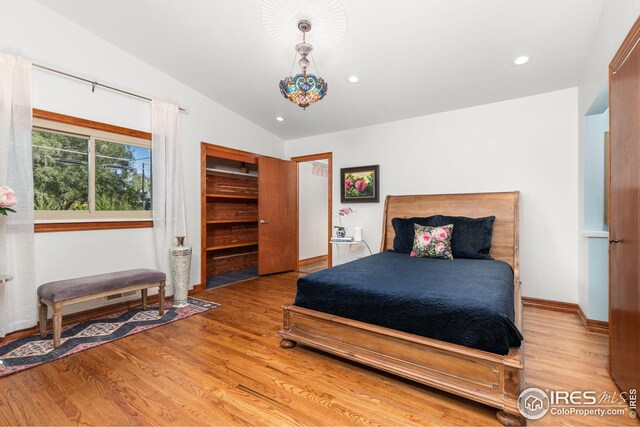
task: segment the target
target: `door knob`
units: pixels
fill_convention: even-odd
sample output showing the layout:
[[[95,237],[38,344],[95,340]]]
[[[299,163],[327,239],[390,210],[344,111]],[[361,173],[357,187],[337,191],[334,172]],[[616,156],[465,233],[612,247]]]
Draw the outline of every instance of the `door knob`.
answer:
[[[260,224],[267,224],[268,222],[264,220],[260,220],[259,223]]]
[[[615,244],[619,243],[619,240],[615,239],[609,239],[609,243],[611,244]]]

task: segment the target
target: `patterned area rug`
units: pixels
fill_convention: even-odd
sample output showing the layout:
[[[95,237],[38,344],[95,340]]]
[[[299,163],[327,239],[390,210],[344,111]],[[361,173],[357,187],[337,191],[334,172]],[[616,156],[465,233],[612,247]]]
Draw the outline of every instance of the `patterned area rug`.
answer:
[[[171,299],[166,301],[164,316],[159,317],[157,305],[150,305],[145,312],[139,308],[67,326],[63,328],[61,336],[61,345],[57,349],[53,349],[52,331],[43,340],[38,334],[17,339],[0,345],[0,378],[41,364],[46,363],[128,336],[178,320],[211,310],[219,306],[219,304],[194,298],[188,298],[188,305],[180,308],[173,308]]]

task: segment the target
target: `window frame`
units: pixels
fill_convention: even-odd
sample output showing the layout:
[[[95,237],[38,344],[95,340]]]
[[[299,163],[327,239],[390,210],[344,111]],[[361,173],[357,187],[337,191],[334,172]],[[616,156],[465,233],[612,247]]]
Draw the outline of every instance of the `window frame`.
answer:
[[[32,129],[68,134],[88,139],[89,195],[89,211],[51,211],[35,210],[36,231],[71,231],[87,229],[132,228],[153,227],[151,210],[147,211],[95,211],[96,140],[151,149],[151,134],[147,133],[49,112],[34,109]],[[87,224],[87,228],[83,228],[83,224]]]

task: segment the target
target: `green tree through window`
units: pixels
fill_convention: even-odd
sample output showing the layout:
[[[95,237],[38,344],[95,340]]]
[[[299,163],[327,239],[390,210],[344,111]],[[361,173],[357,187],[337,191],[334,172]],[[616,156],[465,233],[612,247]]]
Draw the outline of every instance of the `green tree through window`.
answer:
[[[96,141],[96,211],[127,211],[150,210],[150,202],[151,182],[150,178],[151,170],[150,149],[104,141]]]
[[[151,148],[109,141],[39,129],[34,129],[32,134],[34,179],[34,206],[37,211],[147,211],[151,209]],[[93,179],[95,188],[89,187]],[[91,152],[92,147],[95,153],[92,159]],[[96,200],[91,203],[92,195]]]
[[[87,211],[89,207],[89,139],[40,130],[33,130],[32,136],[35,210],[75,210]]]

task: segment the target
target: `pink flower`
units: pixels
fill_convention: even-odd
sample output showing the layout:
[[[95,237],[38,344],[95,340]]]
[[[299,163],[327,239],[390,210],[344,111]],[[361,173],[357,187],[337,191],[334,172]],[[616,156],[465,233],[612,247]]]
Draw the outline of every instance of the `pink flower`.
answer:
[[[352,180],[349,178],[348,177],[345,181],[345,189],[347,189],[347,190],[351,188],[352,184]]]
[[[437,243],[435,246],[436,251],[439,252],[443,252],[445,248],[445,245],[442,243]]]
[[[434,238],[441,241],[446,239],[447,235],[447,233],[444,228],[440,228],[433,230]]]
[[[418,241],[418,243],[422,246],[428,246],[430,242],[432,237],[430,233],[426,232],[422,231],[424,232],[419,232],[416,237]]]
[[[411,257],[417,257],[417,253],[415,251],[411,251],[410,256]]]
[[[365,190],[366,186],[366,183],[363,181],[365,180],[357,180],[355,184],[356,189],[361,192]]]
[[[10,187],[0,186],[0,208],[10,208],[14,206],[19,202],[14,192]]]
[[[353,212],[352,208],[348,207],[344,207],[346,208],[342,208],[338,210],[339,215],[344,216],[351,214]]]

